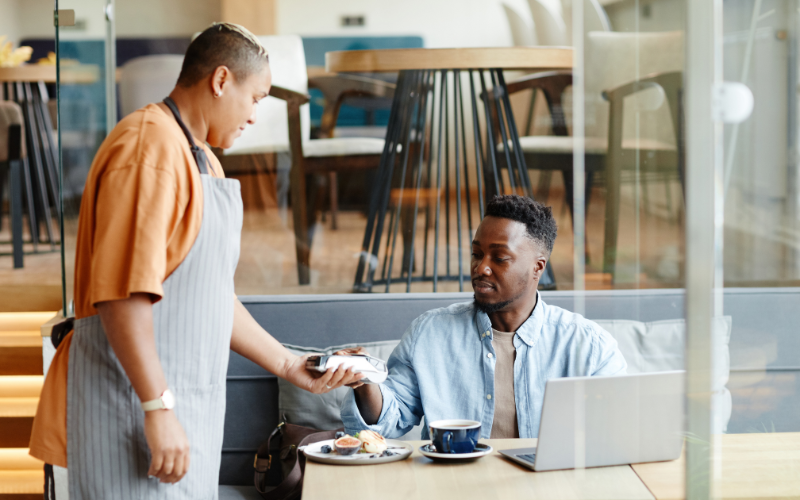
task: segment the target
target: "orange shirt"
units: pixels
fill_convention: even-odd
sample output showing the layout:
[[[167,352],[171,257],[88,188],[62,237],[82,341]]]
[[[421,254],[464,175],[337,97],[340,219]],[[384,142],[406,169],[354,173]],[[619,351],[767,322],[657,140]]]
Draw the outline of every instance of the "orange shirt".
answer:
[[[203,192],[199,172],[185,135],[170,112],[151,104],[125,117],[111,132],[100,147],[91,166],[81,202],[76,249],[74,296],[76,319],[97,315],[97,302],[123,299],[140,292],[149,293],[155,303],[163,297],[162,284],[184,259],[193,245],[202,223]],[[45,381],[32,431],[30,454],[50,464],[66,467],[66,408],[68,356],[72,333],[62,341],[51,364]],[[203,144],[216,177],[224,176],[220,162]]]

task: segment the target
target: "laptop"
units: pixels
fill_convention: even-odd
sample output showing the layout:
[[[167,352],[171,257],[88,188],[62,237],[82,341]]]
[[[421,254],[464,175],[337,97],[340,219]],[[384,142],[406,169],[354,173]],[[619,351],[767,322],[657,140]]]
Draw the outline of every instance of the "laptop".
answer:
[[[539,430],[537,447],[499,451],[503,455],[519,464],[536,471],[557,470],[673,460],[679,458],[682,450],[684,424],[684,370],[603,377],[579,377],[552,379],[547,382]]]

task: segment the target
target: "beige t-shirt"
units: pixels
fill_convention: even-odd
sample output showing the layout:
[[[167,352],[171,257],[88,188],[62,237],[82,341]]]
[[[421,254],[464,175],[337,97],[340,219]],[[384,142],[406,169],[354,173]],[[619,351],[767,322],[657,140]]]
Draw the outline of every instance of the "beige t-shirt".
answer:
[[[514,438],[519,438],[514,389],[514,364],[516,353],[514,342],[515,332],[501,332],[494,329],[492,343],[496,354],[495,377],[495,411],[491,434],[491,439]]]

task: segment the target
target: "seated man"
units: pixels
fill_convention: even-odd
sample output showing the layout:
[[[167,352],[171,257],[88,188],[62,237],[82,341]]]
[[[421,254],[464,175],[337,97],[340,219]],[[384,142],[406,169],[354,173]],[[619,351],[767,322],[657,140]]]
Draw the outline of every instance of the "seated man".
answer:
[[[546,381],[551,378],[625,374],[627,365],[614,339],[596,324],[579,315],[545,303],[537,293],[537,286],[553,248],[557,227],[550,208],[526,197],[509,195],[494,198],[486,208],[486,215],[478,228],[472,243],[471,276],[475,300],[425,312],[413,322],[388,360],[389,377],[382,385],[361,385],[349,393],[343,402],[341,416],[348,433],[370,429],[390,438],[403,436],[424,418],[428,422],[443,419],[469,419],[481,422],[481,438],[537,438]],[[422,439],[429,438],[427,426],[423,430]]]

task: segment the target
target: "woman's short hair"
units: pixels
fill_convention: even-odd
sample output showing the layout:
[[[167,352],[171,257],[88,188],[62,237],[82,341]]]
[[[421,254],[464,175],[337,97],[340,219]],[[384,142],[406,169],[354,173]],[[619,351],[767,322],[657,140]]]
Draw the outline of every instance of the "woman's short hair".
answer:
[[[254,73],[261,71],[268,62],[268,53],[266,49],[253,34],[244,27],[231,23],[215,23],[194,39],[188,47],[177,84],[182,87],[191,87],[214,72],[219,66],[225,66],[230,69],[238,81],[242,81]]]

